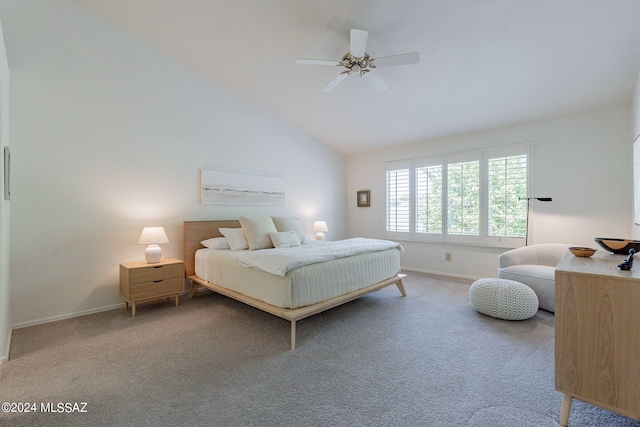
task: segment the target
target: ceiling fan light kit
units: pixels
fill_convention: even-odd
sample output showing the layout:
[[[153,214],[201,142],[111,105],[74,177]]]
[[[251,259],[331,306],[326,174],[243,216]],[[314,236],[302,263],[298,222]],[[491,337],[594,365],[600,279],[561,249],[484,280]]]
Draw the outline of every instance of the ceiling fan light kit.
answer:
[[[353,29],[350,32],[350,52],[344,55],[341,61],[337,61],[310,59],[305,59],[301,58],[296,61],[300,64],[340,66],[346,68],[326,85],[321,91],[328,92],[332,90],[348,77],[350,74],[356,74],[363,78],[379,93],[386,91],[389,87],[385,82],[372,72],[372,68],[381,67],[414,64],[419,62],[419,53],[415,52],[381,57],[377,58],[372,58],[365,52],[368,38],[368,31]]]
[[[369,55],[365,53],[363,57],[355,57],[349,53],[345,55],[340,63],[340,65],[348,69],[344,71],[343,70],[342,74],[350,74],[355,71],[362,77],[366,72],[371,72],[370,68],[375,68],[375,65],[373,65],[373,59],[369,57]]]

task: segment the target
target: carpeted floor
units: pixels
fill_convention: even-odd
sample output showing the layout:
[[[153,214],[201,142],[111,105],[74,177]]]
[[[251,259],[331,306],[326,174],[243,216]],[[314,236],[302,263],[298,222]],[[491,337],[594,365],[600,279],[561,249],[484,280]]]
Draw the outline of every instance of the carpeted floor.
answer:
[[[35,403],[36,413],[0,413],[0,426],[427,426],[557,427],[561,397],[554,389],[554,343],[553,314],[541,311],[530,320],[517,322],[501,321],[477,313],[467,300],[469,284],[410,272],[404,282],[409,296],[402,298],[396,287],[390,287],[350,303],[298,322],[297,350],[289,351],[289,322],[207,291],[175,308],[171,303],[151,303],[140,306],[135,319],[121,309],[14,331],[9,363],[0,366],[0,402]],[[570,418],[570,426],[640,427],[640,423],[575,400]],[[42,405],[58,409],[58,403],[70,403],[61,407],[63,413],[42,413]],[[67,409],[86,409],[84,413],[65,413]]]

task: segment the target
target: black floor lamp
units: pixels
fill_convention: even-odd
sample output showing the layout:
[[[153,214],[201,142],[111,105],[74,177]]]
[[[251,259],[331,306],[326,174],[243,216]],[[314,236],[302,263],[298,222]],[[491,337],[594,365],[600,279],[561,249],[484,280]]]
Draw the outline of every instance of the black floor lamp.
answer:
[[[524,200],[523,199],[527,201],[527,211],[526,220],[525,241],[525,246],[528,246],[528,236],[529,222],[530,200],[536,200],[544,202],[551,202],[553,198],[549,197],[528,197],[526,198],[520,198],[520,200]]]

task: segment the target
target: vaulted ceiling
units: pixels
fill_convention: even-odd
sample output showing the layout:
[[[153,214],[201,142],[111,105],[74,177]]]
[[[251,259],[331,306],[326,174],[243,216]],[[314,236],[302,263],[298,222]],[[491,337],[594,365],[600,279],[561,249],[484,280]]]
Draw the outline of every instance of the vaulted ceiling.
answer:
[[[74,0],[75,2],[234,91],[346,155],[393,145],[424,141],[630,103],[640,65],[640,0],[155,0]],[[342,70],[337,67],[295,64],[298,57],[339,61],[349,50],[349,29],[368,30],[367,54],[374,57],[419,51],[421,63],[374,70],[391,88],[379,94],[359,76],[351,75],[330,93],[320,90]]]

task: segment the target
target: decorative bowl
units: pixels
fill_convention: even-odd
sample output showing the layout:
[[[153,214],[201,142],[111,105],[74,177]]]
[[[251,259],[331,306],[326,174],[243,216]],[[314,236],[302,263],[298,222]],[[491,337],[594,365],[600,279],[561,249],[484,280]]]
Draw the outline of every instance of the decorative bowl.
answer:
[[[629,249],[634,248],[636,252],[640,251],[640,241],[627,239],[607,238],[595,238],[594,240],[604,249],[615,254],[629,255]]]
[[[569,249],[572,254],[577,257],[591,257],[596,251],[597,250],[592,248],[586,247],[570,247]]]

